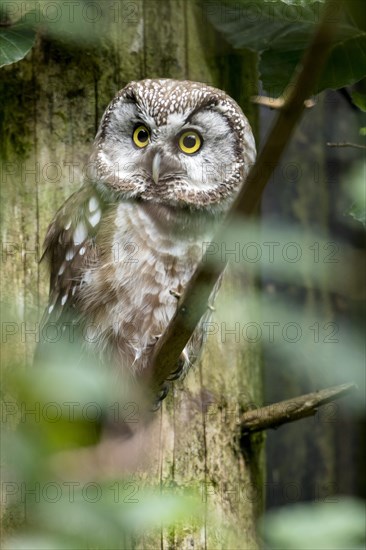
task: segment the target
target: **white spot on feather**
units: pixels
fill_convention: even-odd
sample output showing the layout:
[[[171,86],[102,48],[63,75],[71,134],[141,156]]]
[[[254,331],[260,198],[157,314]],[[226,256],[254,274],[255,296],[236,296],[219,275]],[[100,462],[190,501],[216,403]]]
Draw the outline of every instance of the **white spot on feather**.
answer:
[[[166,279],[166,275],[158,272],[157,271],[154,275],[155,280],[158,284],[162,284],[165,280]]]
[[[168,289],[163,289],[163,290],[159,292],[159,300],[160,304],[165,304],[169,301],[171,301],[172,296],[171,296],[167,290]]]
[[[48,313],[51,314],[54,308],[54,305],[50,305],[48,309]]]
[[[89,200],[88,206],[89,210],[91,213],[98,209],[99,207],[99,201],[95,198],[97,197],[92,196]]]
[[[66,266],[66,265],[67,264],[63,263],[60,268],[58,272],[59,277],[64,271]]]
[[[160,322],[164,322],[166,318],[167,317],[163,314],[165,313],[164,308],[160,306],[154,309],[153,315],[156,321]]]
[[[92,277],[91,270],[87,270],[84,274],[82,281],[82,283],[90,284],[92,280]]]
[[[159,261],[156,261],[155,266],[156,271],[163,275],[165,275],[166,271],[163,262]]]
[[[63,296],[61,300],[61,306],[64,306],[67,300],[68,296],[67,294]]]
[[[75,252],[73,248],[69,248],[66,253],[65,258],[68,261],[72,260],[74,256]]]
[[[85,254],[86,249],[84,246],[80,248],[79,253],[81,256]]]
[[[71,227],[72,221],[70,220],[72,219],[68,220],[64,227],[65,230],[67,230]]]
[[[87,229],[85,225],[82,221],[80,221],[77,226],[73,234],[73,240],[75,245],[79,245],[80,244],[86,239],[87,235]]]
[[[89,223],[94,227],[98,224],[101,218],[101,213],[100,209],[97,209],[95,213],[90,216],[89,217]]]

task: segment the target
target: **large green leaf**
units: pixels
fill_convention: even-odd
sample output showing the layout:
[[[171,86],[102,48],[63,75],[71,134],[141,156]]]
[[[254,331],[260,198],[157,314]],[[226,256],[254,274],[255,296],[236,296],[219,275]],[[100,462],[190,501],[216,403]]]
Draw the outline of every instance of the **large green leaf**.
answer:
[[[32,27],[25,23],[22,22],[17,24],[0,28],[0,67],[14,63],[24,58],[25,56],[30,50],[34,44],[36,33]]]
[[[14,63],[24,58],[34,45],[37,29],[41,32],[43,36],[47,36],[83,47],[91,46],[99,43],[102,38],[106,38],[107,21],[109,16],[105,0],[96,0],[92,2],[85,0],[70,3],[59,0],[44,5],[38,0],[30,0],[26,2],[19,0],[12,0],[8,2],[0,0],[0,67]]]
[[[300,60],[319,22],[323,1],[317,0],[241,0],[237,1],[229,0],[214,4],[208,0],[204,0],[203,4],[207,16],[216,29],[220,31],[235,49],[248,48],[261,53],[259,68],[264,87],[269,94],[279,95],[285,88],[295,67]],[[328,88],[336,89],[360,80],[366,73],[366,32],[351,22],[351,18],[343,17],[326,67],[318,86],[318,91]],[[334,3],[334,19],[341,4]]]
[[[364,33],[356,38],[352,38],[336,45],[331,52],[326,66],[315,91],[319,92],[327,88],[337,89],[356,82],[362,78],[366,72],[366,33]],[[302,56],[303,50],[280,50],[268,49],[261,55],[260,68],[261,77],[265,90],[271,95],[278,95],[282,93],[291,75]]]
[[[203,0],[204,8],[209,19],[218,30],[223,33],[234,48],[248,48],[260,52],[272,48],[283,50],[296,49],[304,49],[319,20],[319,15],[321,8],[322,2],[318,0],[308,0],[304,2],[286,2],[282,0],[241,0],[237,1],[229,0],[214,3],[209,0]]]

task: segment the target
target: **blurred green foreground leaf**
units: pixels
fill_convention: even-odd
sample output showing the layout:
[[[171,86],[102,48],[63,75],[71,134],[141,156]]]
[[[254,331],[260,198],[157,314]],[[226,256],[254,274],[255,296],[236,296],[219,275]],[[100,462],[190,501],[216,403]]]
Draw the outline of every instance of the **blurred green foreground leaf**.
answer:
[[[291,505],[275,511],[268,512],[264,517],[261,530],[270,549],[293,550],[317,550],[326,549],[353,550],[365,548],[366,536],[365,524],[366,520],[364,501],[351,498],[339,497],[332,497],[332,501],[328,502]]]

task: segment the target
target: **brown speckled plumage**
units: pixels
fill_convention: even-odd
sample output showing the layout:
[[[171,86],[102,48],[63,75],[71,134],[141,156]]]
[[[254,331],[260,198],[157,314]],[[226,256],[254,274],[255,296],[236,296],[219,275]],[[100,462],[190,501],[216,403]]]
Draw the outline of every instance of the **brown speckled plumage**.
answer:
[[[49,304],[44,317],[44,324],[61,323],[66,319],[81,325],[88,333],[81,347],[91,350],[104,362],[110,362],[118,369],[127,369],[135,374],[146,368],[153,346],[175,312],[177,299],[171,292],[182,292],[202,256],[204,242],[209,241],[214,224],[230,205],[244,180],[255,157],[254,139],[247,120],[235,102],[223,92],[200,83],[169,80],[146,80],[131,83],[118,93],[104,113],[91,156],[88,175],[82,188],[67,200],[49,227],[45,243],[45,254],[49,261],[51,272],[51,283]],[[177,136],[186,129],[199,132],[204,142],[197,154],[188,155],[177,148]],[[132,133],[137,124],[144,124],[149,130],[149,145],[139,150],[132,142]],[[203,337],[198,327],[185,354],[191,359],[198,353]],[[154,176],[152,166],[158,156],[159,176]]]

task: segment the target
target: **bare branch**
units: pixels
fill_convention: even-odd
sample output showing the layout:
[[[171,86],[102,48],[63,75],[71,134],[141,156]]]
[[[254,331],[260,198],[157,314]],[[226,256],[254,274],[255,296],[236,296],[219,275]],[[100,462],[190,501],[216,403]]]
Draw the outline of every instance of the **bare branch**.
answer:
[[[366,149],[366,145],[358,144],[350,142],[340,142],[336,143],[328,142],[325,144],[330,147],[348,147],[361,149],[365,150]]]
[[[251,99],[252,102],[269,108],[279,110],[277,109],[282,109],[285,104],[285,100],[284,97],[273,98],[266,96],[253,96]],[[304,106],[307,108],[311,108],[315,106],[315,101],[311,99],[306,99],[304,102]]]
[[[327,59],[335,33],[334,15],[332,11],[333,1],[327,0],[321,21],[313,39],[284,94],[285,102],[281,109],[255,164],[251,170],[244,185],[224,222],[220,227],[212,242],[220,246],[229,241],[235,219],[240,218],[244,219],[252,215],[255,211],[263,191],[271,175],[278,164],[282,154],[303,111],[305,100],[311,96]],[[220,262],[209,262],[207,252],[186,287],[183,297],[179,300],[177,310],[166,330],[156,345],[151,363],[144,373],[145,382],[152,393],[158,391],[162,384],[176,367],[181,353],[192,334],[200,319],[207,309],[208,300],[214,286],[224,267]]]
[[[280,402],[244,413],[240,422],[241,429],[244,434],[265,430],[269,428],[276,428],[283,424],[288,423],[310,416],[315,415],[319,407],[349,394],[357,389],[355,383],[350,383],[332,387]]]

